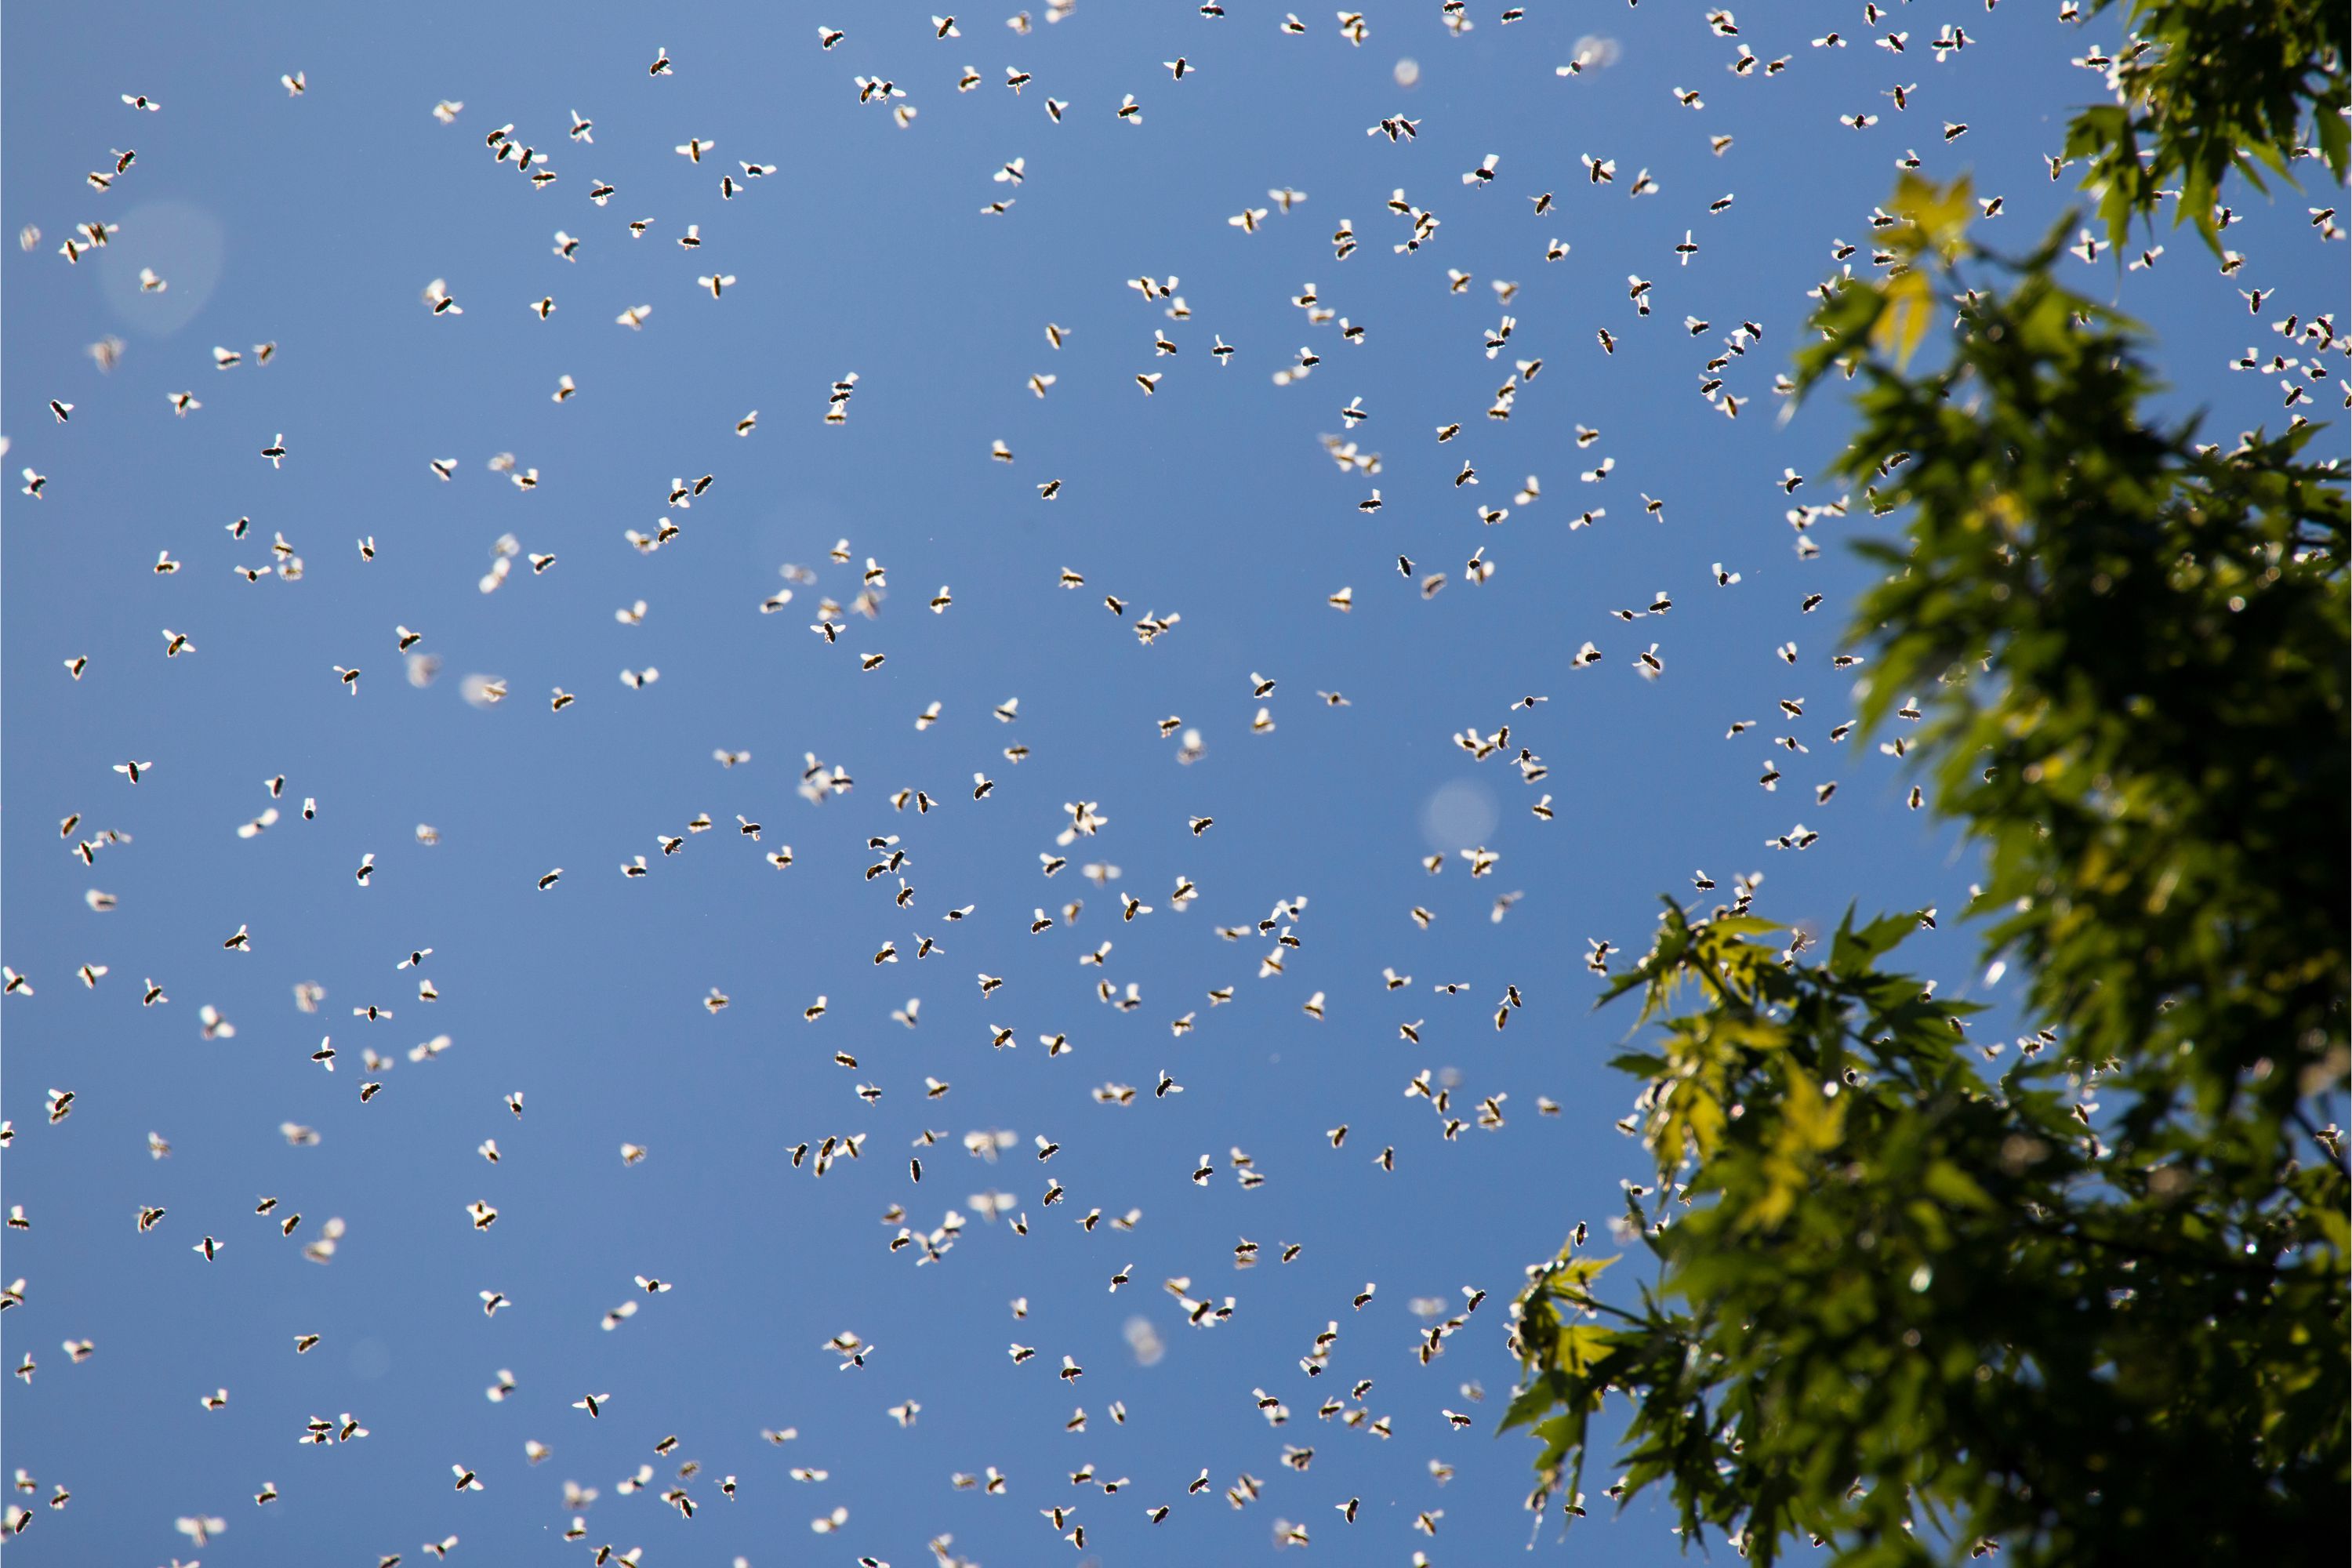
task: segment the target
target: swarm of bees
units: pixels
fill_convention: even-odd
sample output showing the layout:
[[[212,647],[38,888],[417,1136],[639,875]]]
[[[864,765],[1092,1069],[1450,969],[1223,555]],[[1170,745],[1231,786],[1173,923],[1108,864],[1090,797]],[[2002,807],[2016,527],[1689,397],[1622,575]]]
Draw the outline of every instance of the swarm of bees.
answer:
[[[1128,1557],[1326,1545],[1420,1563],[1419,1535],[1488,1558],[1522,1535],[1525,1447],[1484,1445],[1519,1364],[1508,1303],[1528,1258],[1636,1244],[1609,1182],[1645,1163],[1586,1009],[1685,866],[1695,912],[1748,911],[1770,865],[1831,919],[1859,878],[1934,929],[1968,872],[1920,847],[1909,699],[1886,735],[1856,732],[1842,542],[1872,527],[1878,497],[1807,486],[1836,439],[1796,424],[1787,357],[1832,280],[1895,267],[1886,191],[1976,155],[1973,222],[2031,234],[2063,211],[2063,106],[2017,102],[2015,64],[2057,55],[2108,80],[2120,58],[2063,18],[1853,10],[1819,37],[1786,18],[1627,13],[1624,38],[1578,36],[1565,6],[1271,15],[1218,2],[1155,16],[1052,0],[1036,15],[751,20],[610,64],[556,49],[417,110],[293,187],[240,279],[142,191],[235,209],[243,159],[328,145],[399,62],[218,60],[157,99],[59,78],[18,141],[76,205],[19,236],[34,321],[7,352],[26,397],[16,513],[16,902],[5,991],[22,1088],[0,1125],[11,1190],[14,1500],[0,1523],[68,1561],[447,1558],[551,1527],[600,1567],[682,1558],[690,1522],[765,1562],[803,1526],[857,1561],[1026,1559],[1043,1538]],[[2228,415],[2300,424],[2348,405],[2336,208],[2221,210],[2219,268],[2082,230],[2070,252],[2163,325],[2248,318]],[[1532,104],[1580,128],[1569,141],[1521,132]],[[363,265],[311,250],[369,231]],[[755,58],[788,92],[740,91]]]

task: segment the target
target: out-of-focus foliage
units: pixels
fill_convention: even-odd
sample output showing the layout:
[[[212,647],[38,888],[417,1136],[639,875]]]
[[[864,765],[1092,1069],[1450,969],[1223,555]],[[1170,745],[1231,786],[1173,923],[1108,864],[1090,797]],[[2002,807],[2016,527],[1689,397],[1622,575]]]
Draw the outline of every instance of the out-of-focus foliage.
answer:
[[[1624,1222],[1659,1265],[1632,1309],[1594,1295],[1597,1261],[1568,1250],[1532,1279],[1517,1326],[1527,1376],[1506,1423],[1535,1427],[1545,1485],[1578,1500],[1590,1422],[1613,1390],[1633,1402],[1618,1497],[1664,1483],[1686,1531],[1722,1530],[1760,1562],[1810,1535],[1853,1564],[1921,1561],[1999,1542],[2012,1562],[2141,1563],[2271,1548],[2284,1561],[2340,1552],[2351,1496],[2346,1170],[2326,1109],[2347,1088],[2347,660],[2346,474],[2302,457],[2315,426],[2218,442],[2141,416],[2154,385],[2131,324],[2053,280],[2063,227],[2021,262],[1990,258],[1945,220],[1955,192],[1898,192],[1908,265],[1879,284],[1852,280],[1825,298],[1800,380],[1856,376],[1861,428],[1839,468],[1906,537],[1864,547],[1889,574],[1859,606],[1857,634],[1874,647],[1860,699],[1863,734],[1916,753],[1936,809],[1960,821],[1987,865],[1974,906],[1987,956],[2021,971],[2034,1035],[2008,1043],[1973,1038],[1969,1007],[1880,963],[1924,914],[1842,927],[1822,959],[1738,906],[1703,917],[1669,906],[1654,948],[1608,993],[1641,989],[1650,1034],[1618,1064],[1645,1081],[1634,1121],[1657,1163],[1656,1183],[1630,1189]],[[1958,308],[1950,352],[1931,374],[1906,375],[1917,300]]]
[[[1839,471],[1864,485],[1873,513],[1908,512],[1907,538],[1861,547],[1890,574],[1860,605],[1856,632],[1877,645],[1860,702],[1864,729],[1880,728],[1916,696],[1926,700],[1920,734],[1939,809],[1964,821],[1990,856],[1979,910],[1994,919],[1987,945],[2024,961],[2037,1018],[2136,1068],[2131,1129],[2143,1133],[2186,1100],[2211,1119],[2251,1109],[2269,1142],[2299,1098],[2344,1074],[2347,811],[2346,474],[2300,458],[2317,427],[2298,418],[2278,437],[2249,432],[2224,448],[2195,428],[2144,426],[2137,409],[2155,388],[2130,323],[2054,283],[2055,235],[2001,294],[1954,292],[1960,317],[1951,360],[1937,374],[1911,381],[1880,360],[1863,363],[1862,425]],[[1808,384],[1861,351],[1885,308],[1884,289],[1851,285],[1826,305],[1801,370]]]
[[[2128,35],[2102,68],[2116,101],[2082,110],[2069,127],[2064,155],[2088,162],[2085,188],[2099,192],[2099,210],[2116,244],[2122,244],[2134,216],[2152,216],[2168,186],[2178,190],[2177,219],[2190,218],[2216,250],[2221,247],[2214,210],[2226,176],[2234,170],[2263,189],[2262,170],[2288,174],[2288,162],[2307,147],[2315,150],[2338,183],[2347,167],[2346,58],[2352,49],[2352,9],[2337,0],[2128,0]],[[2118,0],[2094,0],[2092,18],[2116,7]]]

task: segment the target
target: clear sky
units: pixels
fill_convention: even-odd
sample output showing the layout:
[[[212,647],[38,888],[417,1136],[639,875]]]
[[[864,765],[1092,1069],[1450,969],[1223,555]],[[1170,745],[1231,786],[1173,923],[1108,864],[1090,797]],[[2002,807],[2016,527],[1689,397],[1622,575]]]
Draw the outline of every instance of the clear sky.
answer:
[[[1435,0],[1372,5],[1352,45],[1329,12],[1096,0],[1028,28],[853,0],[832,10],[719,2],[684,16],[598,6],[11,5],[5,16],[5,961],[34,990],[6,998],[5,1277],[18,1279],[0,1466],[33,1478],[25,1563],[365,1563],[457,1533],[459,1562],[574,1561],[602,1542],[666,1563],[921,1562],[937,1537],[973,1561],[1255,1562],[1292,1521],[1349,1563],[1490,1562],[1528,1542],[1529,1443],[1492,1434],[1513,1374],[1502,1327],[1522,1267],[1614,1211],[1641,1152],[1612,1130],[1634,1087],[1604,1066],[1631,1014],[1591,1014],[1591,939],[1639,952],[1662,896],[1762,870],[1761,910],[1790,922],[1963,902],[1971,864],[1868,737],[1833,744],[1857,672],[1837,671],[1864,515],[1789,526],[1847,428],[1835,388],[1785,423],[1774,391],[1838,240],[1862,247],[1905,154],[2006,202],[1981,234],[2023,250],[2080,195],[2043,162],[2100,78],[2068,63],[2120,25],[2061,26],[2048,3],[1758,7],[1722,37],[1694,5],[1476,5],[1457,37]],[[2151,268],[2067,263],[2158,331],[2177,412],[2207,408],[2214,437],[2284,419],[2277,378],[2224,369],[2286,314],[2344,310],[2345,268],[2305,216],[2336,201],[2305,162],[2306,194],[2239,195],[2235,278],[2181,229]],[[1535,1539],[1540,1555],[1665,1563],[1667,1518],[1648,1504]],[[1973,934],[1949,920],[1906,952],[1953,992],[1982,993]],[[1407,1085],[1425,1068],[1465,1120],[1495,1095],[1506,1124],[1454,1137]],[[1426,1366],[1419,1336],[1469,1289],[1489,1294]],[[556,180],[539,188],[484,141],[507,124]],[[1326,456],[1352,398],[1373,476]],[[1190,1328],[1162,1282],[1181,1278],[1233,1316]],[[820,806],[799,792],[807,756],[855,781]],[[306,1446],[305,1420],[349,1412],[368,1436]],[[891,1238],[963,1222],[937,1263]],[[58,248],[85,221],[120,226],[70,266]],[[856,1134],[861,1156],[814,1175],[814,1145]],[[566,1479],[601,1492],[567,1547]],[[659,1499],[693,1459],[691,1521]],[[1509,420],[1484,413],[1525,357]],[[1076,802],[1107,821],[1062,847]],[[1510,729],[1483,763],[1454,739]],[[200,1551],[174,1520],[227,1521]],[[996,1466],[1004,1495],[950,1486]]]

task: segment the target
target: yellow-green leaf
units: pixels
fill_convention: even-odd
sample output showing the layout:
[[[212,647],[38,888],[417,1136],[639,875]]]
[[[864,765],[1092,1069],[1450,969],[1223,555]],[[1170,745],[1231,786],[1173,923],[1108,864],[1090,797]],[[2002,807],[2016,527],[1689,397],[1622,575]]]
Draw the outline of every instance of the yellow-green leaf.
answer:
[[[1927,276],[1914,268],[1890,278],[1881,290],[1884,305],[1872,331],[1872,345],[1883,353],[1892,353],[1899,366],[1906,363],[1927,329],[1934,306],[1933,293]]]
[[[1965,173],[1947,186],[1940,186],[1908,171],[1900,177],[1893,201],[1893,213],[1907,221],[1894,236],[1897,247],[1915,257],[1929,249],[1947,261],[1958,254],[1973,213],[1972,182]]]
[[[1577,1324],[1567,1328],[1560,1336],[1556,1353],[1557,1365],[1572,1375],[1587,1375],[1614,1350],[1614,1336],[1611,1331],[1596,1324]]]

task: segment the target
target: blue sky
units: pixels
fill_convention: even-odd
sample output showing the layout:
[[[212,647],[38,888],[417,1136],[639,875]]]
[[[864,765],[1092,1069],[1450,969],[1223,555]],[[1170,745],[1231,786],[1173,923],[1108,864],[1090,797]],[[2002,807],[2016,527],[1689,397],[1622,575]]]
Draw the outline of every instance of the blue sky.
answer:
[[[1491,1435],[1512,1375],[1501,1324],[1522,1267],[1612,1211],[1640,1152],[1612,1131],[1633,1088],[1604,1067],[1631,1015],[1592,1013],[1588,938],[1639,950],[1661,895],[1761,869],[1763,911],[1790,921],[1963,902],[1970,863],[1874,748],[1826,739],[1851,709],[1840,652],[1864,519],[1822,520],[1800,561],[1780,475],[1818,473],[1847,428],[1833,391],[1783,424],[1774,393],[1836,238],[1863,245],[1905,151],[2007,203],[1983,234],[2022,250],[2079,195],[2042,163],[2098,79],[2067,62],[2120,28],[2061,26],[2046,6],[1902,5],[1873,29],[1847,5],[1758,12],[1727,39],[1690,6],[1477,8],[1455,37],[1434,3],[1370,8],[1359,47],[1321,9],[1288,37],[1276,10],[1088,2],[1023,36],[975,16],[950,40],[906,8],[471,9],[12,7],[5,17],[5,219],[42,233],[5,271],[6,459],[49,482],[5,498],[5,959],[37,991],[6,1000],[7,1278],[24,1277],[0,1465],[73,1493],[16,1547],[33,1562],[366,1563],[456,1532],[460,1561],[554,1561],[569,1479],[600,1489],[586,1535],[662,1563],[919,1561],[938,1535],[976,1562],[1036,1560],[1063,1503],[1101,1563],[1256,1560],[1288,1520],[1359,1562],[1488,1560],[1528,1541],[1528,1444]],[[2153,268],[2068,265],[2157,331],[2176,411],[2207,408],[2215,436],[2283,419],[2275,381],[2223,369],[2284,313],[2344,310],[2344,268],[2305,221],[2313,195],[2241,195],[2234,279],[2179,230]],[[1650,1506],[1536,1545],[1579,1561],[1665,1562],[1675,1542]],[[1450,1141],[1405,1084],[1425,1068],[1507,1118]],[[1979,979],[1973,935],[1948,921],[1908,954],[1954,992]],[[1491,1294],[1426,1368],[1413,1300]],[[887,596],[830,645],[809,629],[824,597],[849,605],[870,557]],[[1359,397],[1378,476],[1344,474],[1318,444]],[[1215,935],[1304,897],[1282,974],[1257,977],[1270,938]],[[696,1459],[696,1518],[614,1483]],[[1704,363],[1741,321],[1765,330],[1724,372],[1737,421],[1699,395]],[[894,1204],[916,1229],[969,1222],[939,1264],[888,1251]],[[482,140],[509,121],[559,176],[537,191]],[[1314,1415],[1364,1377],[1387,1441]],[[1237,1304],[1213,1330],[1183,1326],[1162,1280]],[[790,1150],[861,1132],[863,1154],[817,1180]],[[555,563],[477,588],[502,536]],[[796,791],[808,753],[856,780],[821,807]],[[299,1447],[305,1418],[351,1411],[371,1435]],[[1519,357],[1543,359],[1504,424],[1483,413]],[[1225,222],[1277,187],[1307,195],[1248,234]],[[856,101],[856,76],[895,79],[915,121]],[[861,873],[896,833],[912,897]],[[1510,751],[1477,763],[1452,737],[1509,723]],[[1614,62],[1559,77],[1584,34],[1614,40]],[[1410,255],[1392,189],[1442,224]],[[70,267],[58,243],[99,219],[121,230]],[[1030,1226],[982,1221],[970,1195],[1003,1191]],[[327,1267],[299,1254],[331,1215],[348,1226]],[[247,582],[282,534],[303,573]],[[229,1521],[199,1554],[173,1522],[186,1514]],[[847,1331],[877,1348],[846,1373],[824,1342]],[[1175,276],[1189,320],[1128,285]],[[961,1140],[1001,1128],[1018,1142],[984,1165]],[[1308,283],[1362,342],[1291,304]],[[856,372],[846,423],[821,422],[831,384]],[[1800,820],[1823,835],[1802,855],[1764,847]],[[124,149],[139,157],[103,194],[83,179]],[[1939,64],[1927,42],[1955,23],[1975,41]],[[394,626],[440,669],[412,686]],[[1139,1366],[1127,1331],[1140,1317],[1166,1352]],[[1073,802],[1108,823],[1059,848]],[[1297,1364],[1336,1320],[1329,1373]],[[1786,71],[1730,74],[1738,43]],[[1007,1495],[950,1489],[993,1464]],[[650,555],[623,535],[682,527]]]

